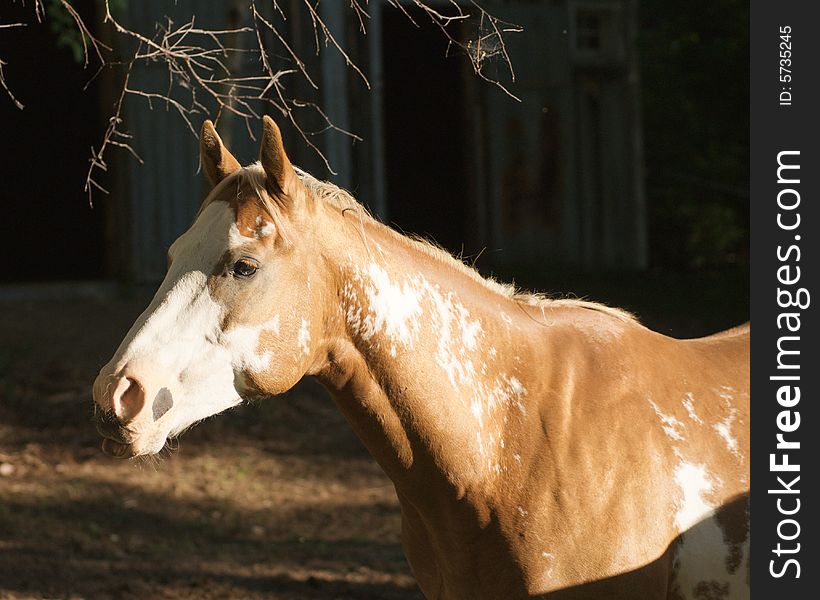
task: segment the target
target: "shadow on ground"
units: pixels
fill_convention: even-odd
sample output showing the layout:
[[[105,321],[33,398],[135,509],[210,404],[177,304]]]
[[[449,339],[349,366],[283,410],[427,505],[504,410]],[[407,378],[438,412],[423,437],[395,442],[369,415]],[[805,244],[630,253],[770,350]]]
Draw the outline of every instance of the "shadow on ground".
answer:
[[[383,531],[392,524],[395,504],[378,500],[354,506],[359,517],[340,516],[344,506],[335,500],[306,502],[299,506],[246,507],[221,497],[192,498],[186,494],[152,493],[144,486],[82,476],[73,477],[40,495],[18,494],[0,504],[0,590],[5,594],[40,597],[106,597],[129,598],[171,597],[312,598],[417,598],[400,549],[392,536],[378,538],[361,532],[357,524],[367,522],[371,530]]]
[[[399,509],[392,486],[360,445],[324,391],[306,382],[287,395],[240,408],[202,424],[184,436],[178,449],[156,462],[115,461],[102,455],[91,419],[90,382],[150,298],[149,294],[104,301],[0,301],[0,576],[0,598],[269,598],[274,599],[353,598],[420,599],[401,549]]]
[[[68,300],[0,300],[0,598],[263,598],[278,599],[349,598],[420,599],[399,543],[400,515],[392,486],[362,447],[325,393],[315,384],[303,383],[286,396],[242,407],[199,425],[181,440],[179,449],[157,462],[119,462],[101,456],[91,417],[90,384],[150,297],[148,292],[117,299]],[[748,316],[747,278],[742,272],[672,276],[655,273],[558,278],[549,286],[542,286],[536,272],[518,283],[585,296],[635,311],[651,328],[680,337],[703,334],[743,322]]]

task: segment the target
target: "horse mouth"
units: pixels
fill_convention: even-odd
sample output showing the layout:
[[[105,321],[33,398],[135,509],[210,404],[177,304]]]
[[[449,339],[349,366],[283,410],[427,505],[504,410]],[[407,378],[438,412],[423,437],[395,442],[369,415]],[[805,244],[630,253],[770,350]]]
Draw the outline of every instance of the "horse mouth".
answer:
[[[116,421],[107,415],[97,413],[96,418],[96,428],[99,434],[104,438],[102,442],[101,448],[104,453],[110,456],[118,458],[129,458],[135,455],[131,442],[128,435]]]
[[[102,442],[101,449],[106,455],[117,458],[130,458],[136,455],[136,453],[131,445],[108,438],[104,438]]]

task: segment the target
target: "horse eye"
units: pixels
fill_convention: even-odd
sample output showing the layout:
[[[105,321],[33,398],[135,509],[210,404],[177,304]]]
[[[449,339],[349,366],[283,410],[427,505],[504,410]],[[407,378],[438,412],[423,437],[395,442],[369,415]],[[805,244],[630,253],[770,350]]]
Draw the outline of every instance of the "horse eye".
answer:
[[[247,278],[255,274],[259,266],[253,261],[246,259],[240,259],[234,263],[232,271],[235,276]]]

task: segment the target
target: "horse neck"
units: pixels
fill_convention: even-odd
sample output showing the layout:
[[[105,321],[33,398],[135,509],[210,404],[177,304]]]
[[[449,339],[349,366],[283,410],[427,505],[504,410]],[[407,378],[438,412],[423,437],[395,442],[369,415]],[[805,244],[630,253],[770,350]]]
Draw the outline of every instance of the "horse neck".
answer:
[[[442,485],[457,487],[461,491],[487,489],[521,458],[509,436],[527,417],[527,393],[525,372],[531,345],[521,307],[513,300],[479,282],[445,258],[433,255],[377,225],[361,224],[358,241],[340,245],[334,252],[338,274],[338,329],[328,346],[328,360],[316,375],[329,388],[356,433],[398,486],[422,478],[427,486],[435,473]]]

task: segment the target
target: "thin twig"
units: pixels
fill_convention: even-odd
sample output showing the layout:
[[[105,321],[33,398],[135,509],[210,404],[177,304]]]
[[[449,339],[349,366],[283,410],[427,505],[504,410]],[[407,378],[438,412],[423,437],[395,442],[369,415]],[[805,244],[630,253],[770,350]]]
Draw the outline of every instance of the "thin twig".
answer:
[[[3,68],[7,63],[0,59],[0,84],[17,108],[21,110],[24,109],[24,105],[15,97],[7,85],[5,79]]]
[[[335,125],[314,99],[295,98],[291,92],[293,78],[299,78],[315,91],[319,90],[318,81],[289,39],[288,12],[278,0],[266,0],[267,9],[263,12],[261,0],[246,2],[245,26],[220,29],[198,27],[193,18],[179,26],[166,16],[156,19],[152,32],[139,31],[116,17],[109,0],[103,0],[103,20],[100,27],[111,28],[112,45],[124,49],[132,41],[136,47],[127,61],[117,60],[113,49],[94,36],[71,0],[54,2],[68,13],[81,37],[84,65],[95,69],[86,87],[105,69],[122,69],[123,82],[99,147],[92,149],[84,188],[91,204],[94,191],[107,192],[96,178],[107,170],[106,153],[112,148],[122,148],[142,162],[134,148],[124,120],[126,98],[139,99],[152,108],[158,103],[164,104],[166,110],[175,112],[195,136],[200,115],[223,116],[230,113],[243,121],[251,138],[258,119],[267,111],[277,112],[287,119],[309,147],[313,149],[332,174],[333,170],[315,139],[319,135],[332,130],[359,141],[359,135]],[[442,32],[449,48],[459,48],[467,57],[476,75],[497,86],[514,98],[503,82],[485,72],[484,66],[496,58],[504,64],[511,82],[516,79],[505,38],[510,34],[522,31],[520,27],[500,20],[482,8],[476,0],[465,2],[454,0],[387,0],[389,4],[402,12],[412,24],[419,25],[407,7],[413,6]],[[316,52],[329,51],[338,52],[348,68],[369,88],[368,78],[337,35],[322,18],[319,0],[303,0],[290,3],[291,10],[302,10],[310,18]],[[370,18],[368,0],[348,0],[346,9],[361,35],[366,35]],[[160,66],[166,76],[164,87],[157,89],[146,88],[131,76],[134,69]],[[19,109],[24,108],[8,87],[3,70],[6,63],[0,60],[0,86]],[[311,112],[322,125],[312,132],[301,121],[303,109]],[[43,0],[33,0],[34,17],[38,23],[48,18]],[[256,72],[239,71],[237,67],[245,57],[258,59]],[[0,28],[25,27],[27,22],[0,24]],[[274,55],[269,45],[281,46],[283,55]],[[465,37],[464,31],[474,31]]]

